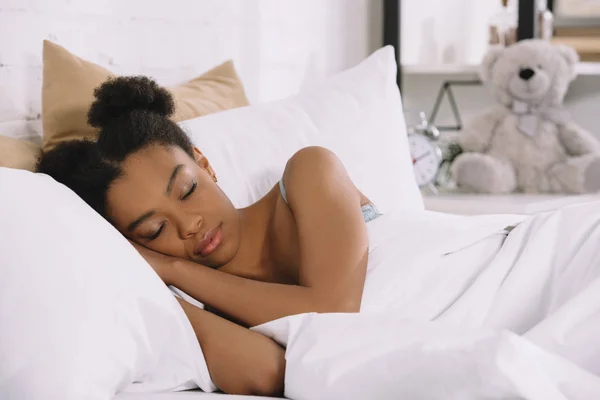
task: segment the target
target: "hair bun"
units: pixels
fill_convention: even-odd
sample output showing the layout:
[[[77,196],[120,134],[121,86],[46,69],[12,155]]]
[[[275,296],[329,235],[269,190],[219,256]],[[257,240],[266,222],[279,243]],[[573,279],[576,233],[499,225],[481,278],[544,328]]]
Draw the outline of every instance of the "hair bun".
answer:
[[[111,78],[102,84],[94,90],[94,95],[95,99],[88,113],[88,124],[97,128],[103,128],[111,121],[138,110],[144,110],[150,112],[156,113],[165,117],[171,116],[174,111],[174,104],[172,96],[166,89],[159,86],[156,82],[149,78],[144,76],[131,76],[127,77],[121,77]]]

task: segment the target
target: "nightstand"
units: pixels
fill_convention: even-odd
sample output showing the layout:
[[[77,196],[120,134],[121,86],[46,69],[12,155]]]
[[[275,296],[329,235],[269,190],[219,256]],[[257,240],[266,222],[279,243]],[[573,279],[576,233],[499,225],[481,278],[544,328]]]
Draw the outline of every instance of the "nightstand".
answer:
[[[558,209],[569,205],[600,201],[600,195],[575,195],[571,196],[563,195],[533,195],[527,194],[493,195],[461,194],[451,193],[440,193],[439,195],[435,195],[424,196],[425,208],[428,210],[452,214],[469,215],[494,214],[518,214],[529,215]]]

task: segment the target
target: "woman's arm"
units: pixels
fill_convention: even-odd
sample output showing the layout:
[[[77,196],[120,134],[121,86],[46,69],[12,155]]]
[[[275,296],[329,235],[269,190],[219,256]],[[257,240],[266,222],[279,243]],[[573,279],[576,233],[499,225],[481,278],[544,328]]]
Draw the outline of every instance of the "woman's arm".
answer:
[[[283,177],[286,188],[288,202],[296,220],[301,255],[300,286],[284,285],[249,280],[204,267],[189,261],[181,260],[174,261],[174,266],[167,269],[169,283],[179,288],[188,294],[248,326],[253,326],[290,315],[311,312],[359,312],[366,271],[368,254],[368,237],[360,206],[361,196],[338,159],[330,152],[321,148],[308,148],[300,151],[289,162]]]
[[[204,354],[212,380],[219,389],[230,394],[270,396],[283,396],[285,364],[285,352],[280,346],[270,339],[258,333],[249,330],[194,306],[182,300],[178,300],[191,323]]]

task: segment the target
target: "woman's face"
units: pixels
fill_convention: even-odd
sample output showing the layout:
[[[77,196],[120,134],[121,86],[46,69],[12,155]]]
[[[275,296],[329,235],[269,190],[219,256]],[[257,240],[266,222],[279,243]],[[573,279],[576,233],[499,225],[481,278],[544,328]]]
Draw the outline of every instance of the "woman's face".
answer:
[[[164,254],[187,259],[215,268],[221,267],[233,259],[237,251],[239,243],[239,224],[238,213],[228,198],[217,185],[215,175],[206,158],[195,148],[195,160],[179,147],[169,147],[161,145],[153,145],[128,156],[122,165],[123,175],[112,184],[107,195],[108,217],[118,230],[131,240],[146,247]]]

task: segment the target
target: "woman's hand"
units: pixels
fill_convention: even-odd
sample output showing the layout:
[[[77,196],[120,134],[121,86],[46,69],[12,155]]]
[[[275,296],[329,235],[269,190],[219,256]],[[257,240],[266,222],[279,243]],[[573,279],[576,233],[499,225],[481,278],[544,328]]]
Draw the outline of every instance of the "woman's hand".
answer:
[[[156,252],[131,241],[130,242],[134,247],[144,258],[156,272],[166,285],[171,285],[173,281],[174,267],[174,262],[177,258],[169,256]]]

